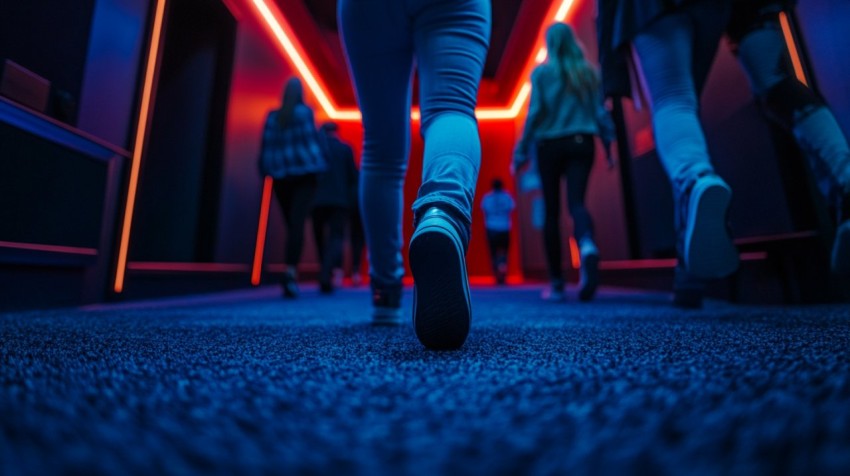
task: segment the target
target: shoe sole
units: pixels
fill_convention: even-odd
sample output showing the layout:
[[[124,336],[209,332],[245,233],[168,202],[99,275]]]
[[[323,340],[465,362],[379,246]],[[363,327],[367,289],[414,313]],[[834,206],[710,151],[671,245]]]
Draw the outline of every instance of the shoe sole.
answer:
[[[831,259],[831,265],[833,273],[841,277],[850,276],[850,222],[845,222],[837,230],[833,247]]]
[[[465,341],[469,331],[471,318],[471,309],[464,253],[459,239],[448,223],[429,223],[437,220],[427,220],[416,232],[411,241],[409,252],[409,260],[414,280],[413,324],[417,337],[426,348],[438,350],[454,350],[460,348]]]
[[[729,235],[726,222],[726,217],[732,190],[723,182],[715,182],[702,186],[698,183],[692,192],[688,210],[689,216],[685,242],[685,264],[689,272],[695,276],[707,279],[718,279],[729,275],[737,269],[739,260],[737,251]]]
[[[579,294],[579,301],[591,301],[595,295],[599,281],[598,276],[599,254],[590,254],[582,259],[582,271],[584,279]]]

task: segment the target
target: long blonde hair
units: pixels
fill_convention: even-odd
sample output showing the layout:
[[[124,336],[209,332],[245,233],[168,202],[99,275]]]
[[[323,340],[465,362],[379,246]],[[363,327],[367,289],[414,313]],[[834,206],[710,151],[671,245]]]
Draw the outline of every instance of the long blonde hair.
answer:
[[[546,62],[555,68],[566,92],[578,95],[582,103],[590,104],[594,101],[599,85],[598,75],[594,67],[587,61],[581,44],[571,27],[564,23],[558,22],[551,25],[547,30],[545,38],[548,56]]]

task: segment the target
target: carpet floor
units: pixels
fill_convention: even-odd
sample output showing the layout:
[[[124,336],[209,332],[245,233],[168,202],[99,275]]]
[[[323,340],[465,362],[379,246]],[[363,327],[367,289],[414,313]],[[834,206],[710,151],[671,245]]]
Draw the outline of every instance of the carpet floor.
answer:
[[[370,327],[367,290],[342,290],[327,298],[308,288],[299,300],[283,301],[272,287],[201,297],[85,308],[0,314],[0,474],[35,474],[719,474],[850,474],[850,310],[847,306],[751,307],[712,302],[700,311],[673,310],[666,295],[606,290],[593,303],[542,303],[537,287],[473,288],[473,328],[465,347],[455,352],[428,352],[417,342],[409,322],[410,292],[404,296],[408,324],[394,328]]]

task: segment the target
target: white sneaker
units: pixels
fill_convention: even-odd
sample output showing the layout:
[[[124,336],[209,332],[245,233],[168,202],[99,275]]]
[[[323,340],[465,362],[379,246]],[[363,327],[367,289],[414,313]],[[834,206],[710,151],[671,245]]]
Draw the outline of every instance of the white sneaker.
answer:
[[[595,295],[599,280],[598,274],[599,258],[599,250],[591,238],[581,238],[579,248],[581,259],[579,301],[591,301]]]

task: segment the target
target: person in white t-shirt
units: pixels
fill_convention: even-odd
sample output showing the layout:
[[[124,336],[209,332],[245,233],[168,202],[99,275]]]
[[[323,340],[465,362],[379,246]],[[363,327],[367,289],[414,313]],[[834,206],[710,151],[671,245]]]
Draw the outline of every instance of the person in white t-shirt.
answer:
[[[505,284],[507,276],[507,260],[510,241],[510,232],[512,225],[511,215],[515,207],[515,202],[511,195],[504,188],[504,184],[501,179],[497,178],[491,182],[492,190],[483,197],[480,205],[485,217],[485,226],[493,270],[498,284]]]

